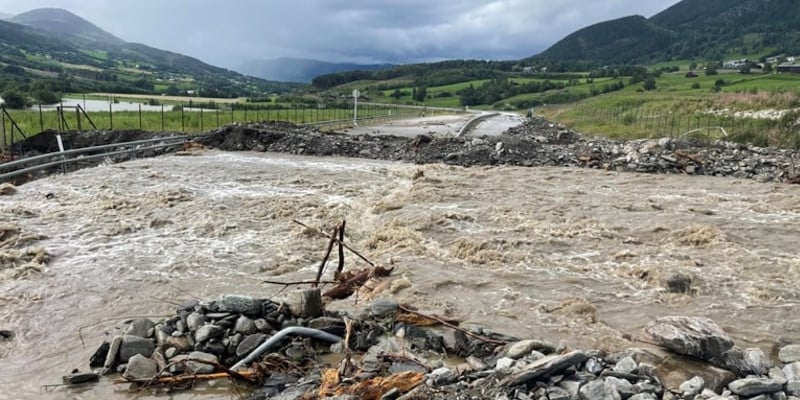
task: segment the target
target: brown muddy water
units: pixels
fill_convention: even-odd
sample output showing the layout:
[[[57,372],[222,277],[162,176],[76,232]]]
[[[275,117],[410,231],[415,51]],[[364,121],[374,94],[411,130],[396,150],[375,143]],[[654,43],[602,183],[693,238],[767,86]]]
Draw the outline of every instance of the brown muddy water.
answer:
[[[347,220],[347,240],[374,261],[393,267],[412,284],[394,296],[424,310],[461,317],[467,322],[516,336],[542,338],[583,348],[616,349],[637,344],[624,339],[623,334],[638,335],[645,323],[664,315],[703,315],[715,320],[734,336],[740,346],[758,345],[767,350],[778,338],[800,339],[800,257],[797,252],[800,226],[800,187],[723,178],[631,174],[567,168],[458,167],[344,159],[209,151],[190,157],[166,156],[98,167],[36,181],[20,186],[16,195],[0,197],[0,221],[16,226],[23,234],[45,236],[25,246],[42,246],[53,259],[40,273],[0,275],[0,329],[14,330],[17,338],[0,344],[0,398],[148,398],[104,382],[82,392],[60,388],[42,391],[41,385],[59,383],[62,375],[77,367],[86,370],[89,356],[102,341],[115,334],[121,321],[108,318],[169,315],[183,300],[216,298],[223,292],[284,299],[289,293],[260,282],[264,279],[287,281],[312,278],[327,241],[290,222],[293,218],[327,229],[343,218]],[[665,293],[662,277],[676,271],[694,276],[694,296]],[[163,398],[237,398],[223,386]],[[360,307],[349,299],[330,305],[341,310]],[[349,267],[362,267],[355,257],[348,258]]]

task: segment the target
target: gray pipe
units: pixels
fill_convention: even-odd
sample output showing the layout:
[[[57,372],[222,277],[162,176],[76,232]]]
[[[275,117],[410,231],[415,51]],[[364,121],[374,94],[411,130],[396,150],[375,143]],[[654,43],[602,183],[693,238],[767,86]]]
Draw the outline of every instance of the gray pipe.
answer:
[[[259,346],[244,358],[230,368],[232,370],[236,370],[253,361],[285,337],[289,335],[293,335],[309,337],[334,343],[337,343],[343,340],[341,337],[316,329],[303,327],[290,327],[283,329],[271,337],[265,342]]]

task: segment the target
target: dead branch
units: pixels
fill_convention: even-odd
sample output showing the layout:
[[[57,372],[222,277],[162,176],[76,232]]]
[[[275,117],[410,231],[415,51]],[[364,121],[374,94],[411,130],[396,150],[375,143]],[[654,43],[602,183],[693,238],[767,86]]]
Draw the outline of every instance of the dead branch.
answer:
[[[360,258],[370,266],[375,267],[375,264],[361,254],[350,246],[342,241],[336,240],[337,242],[341,243],[342,246],[349,251]],[[317,234],[326,238],[330,238],[330,236],[325,234],[319,230],[311,227],[297,220],[293,220],[293,222],[305,228],[313,231]]]
[[[334,281],[303,281],[285,282],[277,281],[265,280],[261,283],[268,284],[276,285],[291,286],[296,286],[316,283],[323,284],[335,284],[340,282]]]
[[[369,278],[374,277],[384,277],[390,275],[394,268],[387,269],[379,266],[372,268],[367,268],[361,271],[354,272],[350,271],[341,273],[337,273],[335,279],[340,283],[327,291],[322,295],[335,299],[344,299],[356,292],[356,290],[366,283]]]
[[[438,322],[444,326],[456,330],[465,334],[466,335],[482,341],[486,343],[494,344],[499,345],[505,345],[510,343],[506,341],[493,339],[482,336],[474,333],[450,323],[436,316],[426,315],[410,309],[405,306],[401,305],[397,308],[400,310],[407,313],[416,315],[424,318],[433,320]]]
[[[326,264],[334,245],[337,240],[336,237],[342,225],[338,225],[334,230],[331,236],[330,235],[330,240],[328,244],[326,252],[318,269],[317,275],[314,283],[311,287],[317,287],[324,271]]]
[[[343,248],[344,239],[345,225],[347,221],[343,220],[340,225],[338,233],[338,250],[339,262],[337,270],[338,274],[342,272],[344,268],[344,246]]]

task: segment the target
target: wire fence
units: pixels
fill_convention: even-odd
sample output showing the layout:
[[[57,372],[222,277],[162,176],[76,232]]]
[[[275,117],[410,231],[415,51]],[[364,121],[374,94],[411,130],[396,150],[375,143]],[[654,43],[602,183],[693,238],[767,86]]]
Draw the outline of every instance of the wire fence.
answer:
[[[340,102],[338,103],[293,106],[289,105],[276,105],[236,104],[217,105],[213,108],[196,107],[189,104],[167,105],[137,105],[108,103],[106,110],[87,111],[80,104],[48,106],[39,105],[27,110],[7,110],[2,107],[2,140],[0,150],[10,149],[13,144],[47,130],[65,131],[94,129],[99,130],[134,130],[195,133],[211,130],[229,124],[262,121],[282,121],[319,127],[342,127],[358,123],[366,123],[379,120],[423,116],[427,113],[456,112],[460,110],[434,109],[375,103],[359,103],[356,112],[352,103]]]
[[[618,107],[596,108],[591,111],[589,117],[594,124],[603,125],[624,132],[625,136],[650,138],[659,137],[668,137],[710,141],[721,139],[743,142],[749,142],[759,145],[769,145],[774,136],[779,134],[781,122],[779,118],[769,118],[744,115],[727,112],[706,112],[684,113],[668,111],[663,108],[638,106],[639,107]]]

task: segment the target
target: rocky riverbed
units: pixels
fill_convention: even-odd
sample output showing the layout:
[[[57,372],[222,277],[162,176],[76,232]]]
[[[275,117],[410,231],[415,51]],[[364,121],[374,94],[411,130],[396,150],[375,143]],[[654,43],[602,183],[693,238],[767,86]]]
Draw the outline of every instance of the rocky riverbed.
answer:
[[[140,391],[187,389],[207,380],[232,379],[248,385],[252,391],[246,399],[445,399],[644,400],[667,399],[723,400],[754,399],[800,399],[800,345],[782,345],[770,356],[757,348],[739,349],[725,331],[708,318],[666,317],[653,321],[631,339],[643,345],[617,352],[573,349],[534,339],[519,339],[481,329],[456,328],[458,322],[420,313],[389,298],[380,298],[363,306],[359,315],[325,310],[318,289],[296,291],[295,301],[287,303],[236,295],[224,295],[213,301],[190,301],[177,307],[175,316],[161,320],[139,319],[131,321],[109,342],[104,342],[89,360],[93,373],[75,372],[63,378],[67,385],[86,385],[116,371],[123,377],[117,383],[128,384]]]
[[[453,137],[449,135],[420,135],[414,138],[382,135],[352,135],[326,132],[282,122],[271,122],[229,125],[196,137],[194,142],[227,151],[264,151],[317,156],[339,156],[425,163],[442,163],[465,166],[486,165],[543,166],[565,166],[645,173],[674,173],[692,175],[725,176],[768,182],[798,182],[800,174],[796,169],[797,150],[770,148],[720,141],[706,144],[670,138],[623,141],[583,136],[561,125],[535,118],[500,135],[479,137]],[[63,134],[66,147],[73,148],[173,135],[169,133],[130,131],[88,131]],[[19,144],[17,151],[33,154],[55,151],[55,132],[46,132]],[[141,154],[110,156],[109,161],[120,162],[134,157],[151,156],[183,150],[181,145]]]

